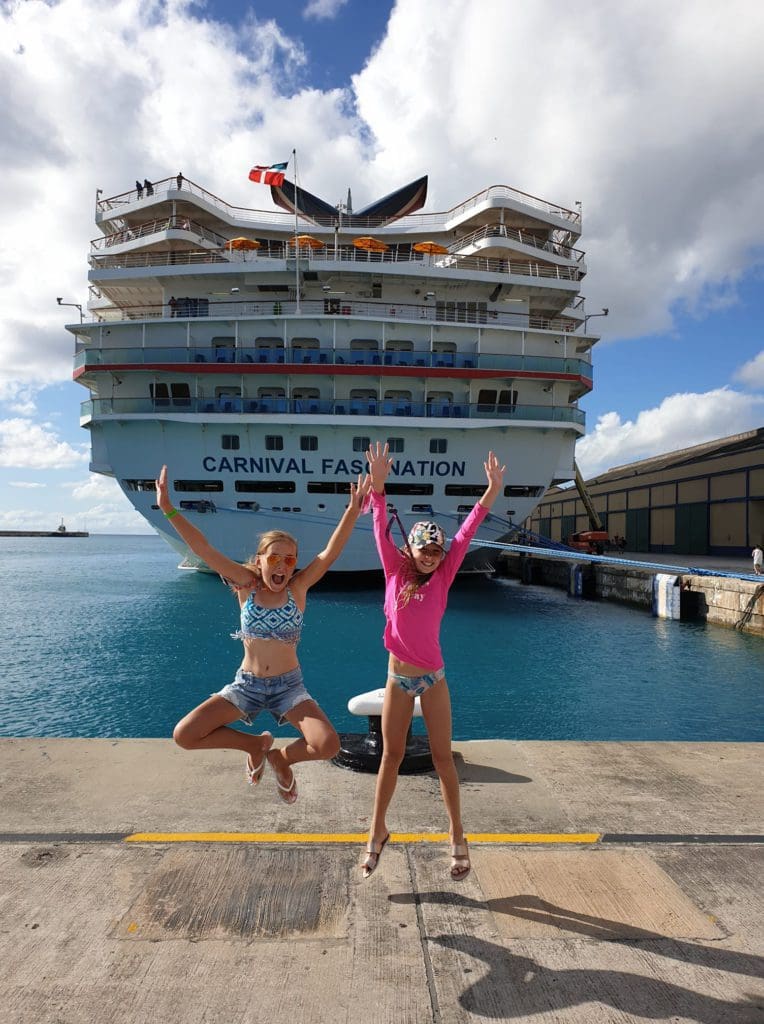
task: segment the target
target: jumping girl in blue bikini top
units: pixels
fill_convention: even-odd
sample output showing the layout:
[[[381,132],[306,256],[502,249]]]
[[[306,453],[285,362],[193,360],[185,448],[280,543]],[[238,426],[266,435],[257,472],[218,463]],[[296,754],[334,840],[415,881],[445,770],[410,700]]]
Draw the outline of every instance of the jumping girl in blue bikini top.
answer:
[[[250,594],[241,609],[241,629],[230,635],[234,638],[244,640],[278,640],[284,643],[296,646],[300,639],[304,618],[293,597],[291,591],[287,589],[287,601],[285,605],[269,609],[254,602],[254,594]]]

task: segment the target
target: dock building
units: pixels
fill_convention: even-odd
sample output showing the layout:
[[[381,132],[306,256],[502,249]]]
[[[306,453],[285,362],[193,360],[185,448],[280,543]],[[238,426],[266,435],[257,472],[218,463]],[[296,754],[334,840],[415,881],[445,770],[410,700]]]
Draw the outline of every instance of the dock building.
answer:
[[[629,551],[696,555],[747,556],[755,544],[764,543],[764,427],[610,469],[586,482],[593,504],[611,538],[623,537]],[[590,528],[586,510],[575,488],[555,486],[547,491],[526,527],[555,541],[564,541],[570,534]]]

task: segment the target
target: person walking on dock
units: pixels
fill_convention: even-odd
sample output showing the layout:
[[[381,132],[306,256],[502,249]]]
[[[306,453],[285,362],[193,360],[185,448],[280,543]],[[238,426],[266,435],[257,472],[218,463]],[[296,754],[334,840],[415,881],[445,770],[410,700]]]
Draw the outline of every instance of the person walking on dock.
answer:
[[[186,715],[176,726],[172,738],[184,749],[234,749],[246,752],[246,776],[253,787],[262,779],[266,757],[275,775],[280,798],[290,805],[297,799],[297,783],[292,766],[300,762],[333,758],[340,748],[339,738],[328,718],[306,690],[297,654],[308,590],[323,577],[341,553],[352,532],[370,488],[371,478],[359,476],[356,484],[350,483],[349,503],[324,549],[301,570],[297,571],[298,545],[290,534],[273,529],[260,536],[256,554],[243,563],[233,561],[214,548],[199,529],[190,523],[170,502],[166,465],[155,482],[159,507],[188,547],[211,569],[220,574],[236,593],[240,605],[241,627],[233,636],[244,641],[244,657],[234,680]],[[302,736],[282,749],[273,749],[273,737],[268,730],[257,736],[229,728],[237,720],[250,726],[261,710],[269,711],[280,725],[286,721],[299,730]]]
[[[764,574],[764,552],[761,546],[757,544],[752,551],[753,569],[755,575],[760,575]]]
[[[447,602],[449,589],[468,551],[469,544],[501,490],[505,469],[491,451],[484,465],[488,483],[485,491],[460,527],[446,552],[444,531],[434,522],[415,523],[402,550],[397,548],[389,536],[384,486],[392,465],[388,444],[375,443],[367,452],[371,484],[370,499],[372,508],[375,540],[385,576],[385,618],[384,645],[389,654],[387,678],[382,713],[383,752],[377,779],[373,815],[367,850],[361,866],[364,879],[374,872],[389,835],[385,816],[394,793],[416,699],[419,695],[433,762],[448,816],[451,847],[450,878],[461,881],[470,872],[470,861],[461,818],[459,784],[451,748],[451,705],[439,640],[440,628]]]

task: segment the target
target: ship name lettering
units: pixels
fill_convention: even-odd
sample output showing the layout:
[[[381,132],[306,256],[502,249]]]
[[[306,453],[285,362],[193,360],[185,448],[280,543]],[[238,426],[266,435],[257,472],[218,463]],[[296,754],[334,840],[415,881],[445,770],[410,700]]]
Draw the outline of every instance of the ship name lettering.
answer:
[[[238,456],[231,458],[224,456],[218,459],[212,456],[207,456],[201,461],[205,471],[211,473],[227,472],[241,474],[269,474],[286,475],[293,474],[314,475],[315,471],[308,466],[306,459],[261,457],[259,458]]]
[[[396,460],[392,464],[391,471],[394,476],[412,476],[465,477],[465,462],[450,461],[443,460],[436,462],[432,460],[419,460],[415,462],[407,460],[402,463]]]

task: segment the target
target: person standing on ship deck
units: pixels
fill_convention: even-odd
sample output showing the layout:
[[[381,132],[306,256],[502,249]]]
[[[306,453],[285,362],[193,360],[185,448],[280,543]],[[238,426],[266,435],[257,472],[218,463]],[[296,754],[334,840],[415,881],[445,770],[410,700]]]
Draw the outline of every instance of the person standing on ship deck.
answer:
[[[303,570],[296,571],[298,548],[296,540],[286,532],[274,530],[261,534],[256,554],[242,564],[229,559],[211,545],[199,529],[191,524],[170,502],[167,480],[167,466],[163,466],[156,484],[158,506],[188,547],[236,591],[241,611],[241,630],[232,635],[244,642],[244,658],[233,682],[195,708],[176,725],[172,738],[184,749],[236,749],[247,753],[246,772],[250,785],[257,785],[262,778],[266,757],[276,777],[279,796],[290,805],[297,799],[297,785],[293,765],[303,761],[331,759],[339,751],[339,737],[327,717],[305,688],[297,652],[308,590],[322,578],[341,553],[352,532],[372,483],[369,477],[358,477],[357,484],[350,483],[349,503],[325,547]],[[303,735],[282,749],[273,749],[273,736],[267,731],[255,736],[228,727],[239,719],[249,725],[261,710],[269,710],[279,724],[287,721]]]
[[[458,530],[446,553],[444,531],[434,522],[415,523],[402,550],[397,548],[389,536],[384,486],[392,464],[388,444],[375,443],[367,453],[372,488],[370,492],[375,540],[385,576],[385,617],[384,646],[389,653],[388,670],[382,712],[383,751],[376,786],[373,816],[365,858],[361,866],[364,879],[371,876],[389,837],[385,817],[396,787],[399,767],[405,752],[406,735],[412,718],[415,698],[419,696],[432,756],[448,818],[451,847],[450,877],[457,881],[466,877],[471,867],[461,819],[459,783],[451,748],[452,724],[451,705],[440,646],[439,635],[450,587],[467,553],[470,542],[501,490],[505,468],[491,451],[484,465],[488,483],[485,491]]]

